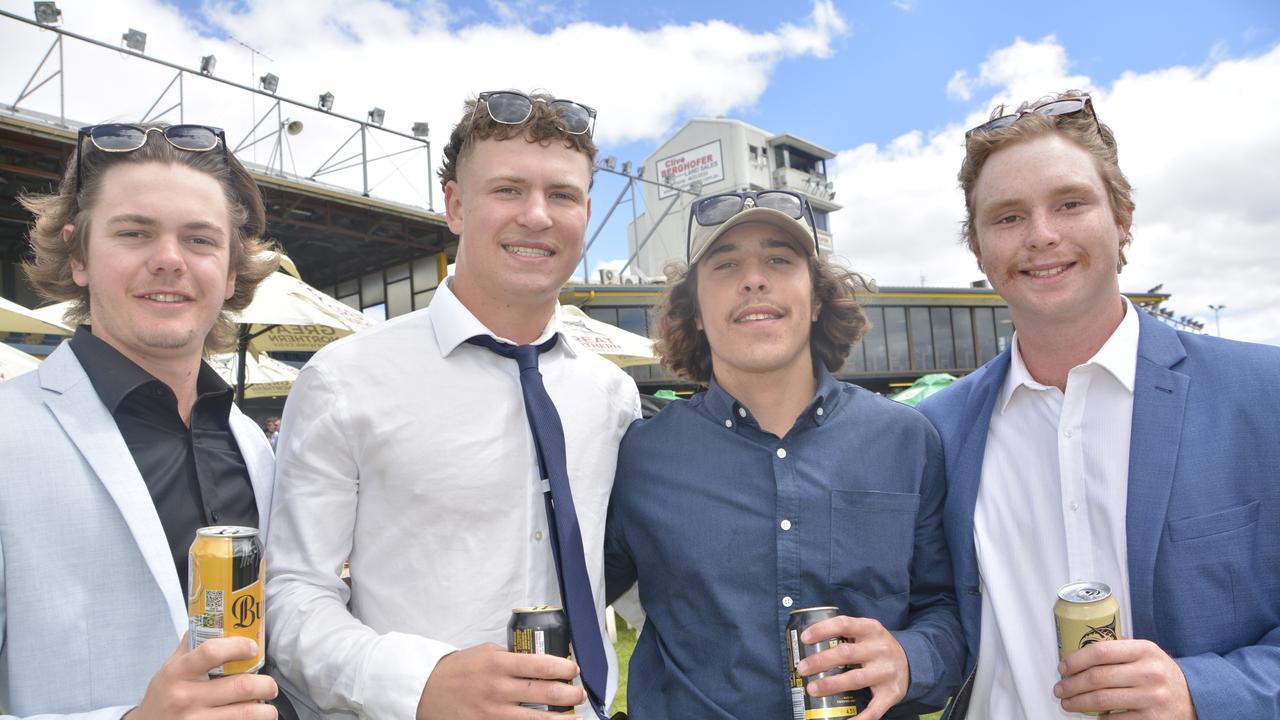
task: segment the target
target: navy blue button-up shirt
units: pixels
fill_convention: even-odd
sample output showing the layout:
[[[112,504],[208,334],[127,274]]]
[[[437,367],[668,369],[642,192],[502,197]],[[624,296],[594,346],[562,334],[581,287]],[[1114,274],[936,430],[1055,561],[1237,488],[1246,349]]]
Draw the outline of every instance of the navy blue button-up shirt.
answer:
[[[911,680],[906,700],[885,717],[908,717],[941,705],[960,683],[965,654],[940,516],[945,492],[940,442],[935,431],[917,411],[842,382],[820,369],[816,395],[782,439],[760,428],[749,411],[712,380],[709,390],[686,401],[673,403],[652,419],[632,426],[621,446],[606,535],[607,590],[611,601],[637,581],[647,618],[631,661],[628,683],[628,712],[641,720],[734,718],[776,720],[792,717],[784,632],[791,610],[833,604],[850,616],[875,618],[894,633],[909,660]]]

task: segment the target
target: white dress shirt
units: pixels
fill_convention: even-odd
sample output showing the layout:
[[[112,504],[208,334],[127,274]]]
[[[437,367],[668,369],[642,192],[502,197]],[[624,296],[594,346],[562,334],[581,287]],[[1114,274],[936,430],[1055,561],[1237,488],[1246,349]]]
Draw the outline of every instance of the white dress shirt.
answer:
[[[1088,362],[1069,370],[1065,392],[1034,380],[1020,357],[1017,335],[1013,339],[1010,368],[990,421],[974,520],[974,536],[982,585],[982,621],[979,655],[969,718],[998,720],[1072,718],[1085,716],[1063,712],[1051,689],[1059,679],[1057,645],[1052,609],[1060,587],[1072,581],[1101,581],[1110,586],[1121,607],[1122,631],[1131,629],[1125,521],[1134,382],[1139,331],[1137,312],[1126,300],[1124,318],[1107,342]]]
[[[282,424],[268,567],[267,605],[268,651],[282,676],[332,717],[411,719],[434,664],[449,652],[487,642],[506,646],[506,625],[514,608],[560,602],[535,449],[524,410],[517,362],[464,342],[471,336],[491,333],[463,306],[445,282],[428,307],[327,346],[308,363],[293,386]],[[565,429],[568,469],[602,631],[604,626],[603,534],[619,441],[640,410],[635,383],[620,369],[562,336],[556,347],[540,356],[540,369]],[[617,667],[608,642],[608,698],[615,694]],[[557,311],[537,342],[547,339],[561,327]],[[350,558],[351,590],[339,578],[342,563]]]

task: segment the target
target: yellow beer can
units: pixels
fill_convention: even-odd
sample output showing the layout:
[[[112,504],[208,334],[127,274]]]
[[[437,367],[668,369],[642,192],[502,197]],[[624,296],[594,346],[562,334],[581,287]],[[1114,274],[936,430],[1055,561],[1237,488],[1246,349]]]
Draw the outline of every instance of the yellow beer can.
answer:
[[[199,529],[189,552],[188,600],[189,620],[189,647],[192,651],[208,639],[237,636],[247,637],[257,642],[258,654],[249,660],[229,662],[210,670],[211,677],[258,671],[265,661],[264,587],[264,555],[257,528],[234,526],[213,526]]]

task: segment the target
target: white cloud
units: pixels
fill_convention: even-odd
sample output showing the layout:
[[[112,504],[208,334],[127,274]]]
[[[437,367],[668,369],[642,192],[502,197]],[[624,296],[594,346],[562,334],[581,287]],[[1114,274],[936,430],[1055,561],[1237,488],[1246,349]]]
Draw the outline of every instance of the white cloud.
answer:
[[[595,137],[601,145],[661,139],[686,117],[723,115],[751,108],[761,96],[776,65],[790,57],[830,55],[847,26],[831,0],[814,0],[809,17],[767,32],[753,32],[723,20],[667,25],[649,30],[573,20],[581,3],[550,0],[491,0],[498,23],[476,22],[474,11],[438,1],[410,6],[391,0],[273,0],[269,3],[216,0],[206,3],[203,20],[186,17],[161,0],[121,0],[112,3],[61,0],[66,29],[111,43],[130,24],[149,33],[147,55],[194,68],[207,53],[218,55],[217,76],[249,85],[268,70],[280,77],[279,95],[309,103],[325,91],[334,93],[336,112],[361,118],[374,105],[386,110],[386,126],[406,133],[414,121],[430,122],[436,163],[465,98],[487,89],[541,89],[594,106],[600,113]],[[66,45],[68,117],[76,121],[138,120],[175,72],[70,40]],[[188,75],[185,83],[186,120],[223,125],[234,148],[271,103]],[[9,71],[0,75],[0,98],[14,98],[52,39],[50,34],[8,20],[0,23],[0,55]],[[304,121],[305,131],[289,140],[299,172],[310,174],[354,129],[307,110],[285,107],[282,114]],[[377,195],[420,204],[435,179],[419,152],[376,164],[369,174]],[[23,105],[47,112],[58,112],[55,82]],[[371,155],[409,147],[409,142],[371,133]],[[320,178],[358,188],[358,169]],[[30,3],[0,0],[0,8],[29,17]],[[271,140],[247,152],[263,163],[270,152]],[[253,47],[272,60],[254,55],[227,35]],[[555,17],[560,25],[544,31],[536,29]]]
[[[967,73],[963,70],[957,70],[947,84],[946,89],[948,98],[956,99],[968,102],[972,96],[972,83]]]
[[[1162,282],[1175,311],[1206,321],[1206,329],[1214,328],[1209,304],[1225,304],[1221,328],[1226,337],[1280,344],[1280,166],[1273,160],[1280,157],[1280,96],[1262,90],[1280,84],[1280,45],[1259,56],[1240,58],[1211,57],[1202,67],[1174,67],[1146,73],[1126,73],[1106,87],[1071,71],[1067,50],[1051,36],[1033,43],[1021,39],[991,54],[965,88],[991,91],[965,117],[936,131],[913,130],[882,146],[868,144],[841,152],[834,164],[834,179],[843,210],[831,217],[838,251],[882,285],[907,285],[962,286],[981,276],[971,256],[958,240],[964,202],[954,179],[963,155],[963,131],[987,118],[989,108],[998,103],[1012,104],[1070,87],[1091,91],[1100,116],[1117,134],[1123,168],[1136,189],[1135,240],[1121,282],[1122,289],[1141,292]],[[949,95],[960,84],[961,70],[947,85]]]

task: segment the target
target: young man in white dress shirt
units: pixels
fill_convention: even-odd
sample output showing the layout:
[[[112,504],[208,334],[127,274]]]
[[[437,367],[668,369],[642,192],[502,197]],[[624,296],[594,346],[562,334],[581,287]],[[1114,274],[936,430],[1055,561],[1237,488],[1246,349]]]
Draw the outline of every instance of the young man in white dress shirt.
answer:
[[[506,625],[514,608],[561,603],[538,467],[515,362],[465,341],[481,334],[520,344],[541,344],[559,333],[558,294],[580,258],[589,215],[594,147],[590,133],[594,110],[548,96],[499,91],[468,102],[447,146],[441,175],[450,227],[460,238],[455,275],[439,286],[429,307],[328,346],[304,368],[289,397],[279,443],[278,480],[267,591],[269,648],[291,693],[299,693],[327,717],[444,719],[555,717],[518,704],[579,705],[586,697],[581,687],[563,683],[579,674],[575,663],[555,657],[518,655],[505,652]],[[620,438],[640,410],[634,381],[616,367],[562,337],[540,358],[539,368],[564,426],[568,470],[599,622],[603,626],[603,530]],[[608,698],[616,685],[616,666],[609,648]],[[342,563],[350,559],[351,587],[340,579]]]
[[[921,406],[943,437],[949,487],[944,515],[964,629],[976,667],[969,706],[973,718],[1041,720],[1121,709],[1120,717],[1171,720],[1280,717],[1280,433],[1278,427],[1280,349],[1173,331],[1121,296],[1118,280],[1135,208],[1130,186],[1119,168],[1115,138],[1084,94],[1069,92],[994,118],[969,132],[960,177],[966,204],[965,237],[994,288],[1007,301],[1016,330],[1009,350]],[[1059,662],[1051,615],[1059,588],[1074,581],[1103,581],[1118,599],[1121,639],[1084,645]]]

